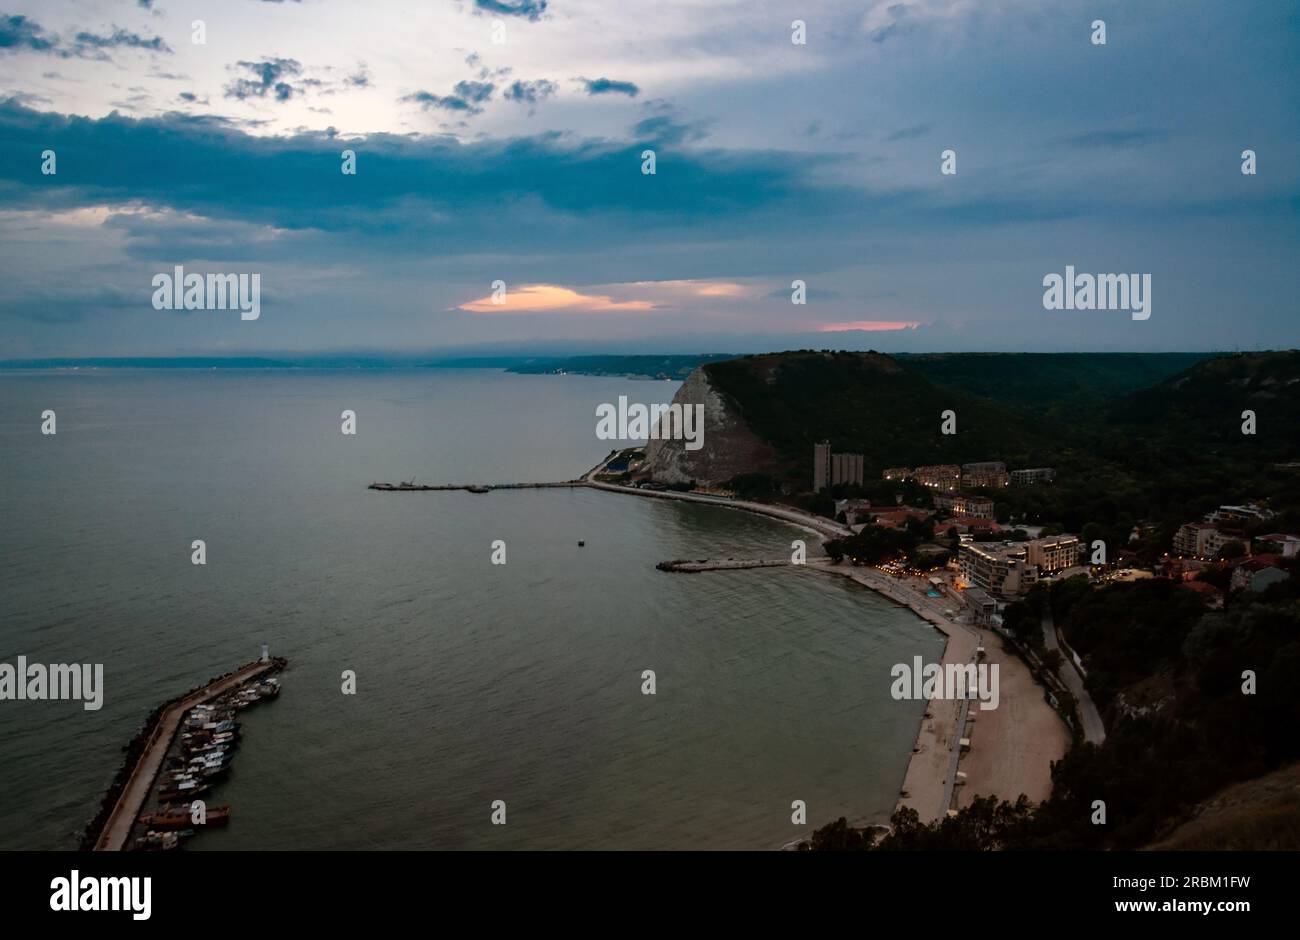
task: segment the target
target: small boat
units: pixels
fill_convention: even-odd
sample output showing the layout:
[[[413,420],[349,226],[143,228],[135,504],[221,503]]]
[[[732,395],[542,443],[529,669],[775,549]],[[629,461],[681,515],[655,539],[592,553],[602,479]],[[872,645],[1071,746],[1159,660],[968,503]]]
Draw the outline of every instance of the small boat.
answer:
[[[188,806],[182,808],[172,809],[150,814],[142,814],[138,820],[140,824],[156,830],[169,830],[188,829],[195,825],[193,815]],[[229,823],[230,811],[227,805],[205,809],[206,826],[224,826]]]

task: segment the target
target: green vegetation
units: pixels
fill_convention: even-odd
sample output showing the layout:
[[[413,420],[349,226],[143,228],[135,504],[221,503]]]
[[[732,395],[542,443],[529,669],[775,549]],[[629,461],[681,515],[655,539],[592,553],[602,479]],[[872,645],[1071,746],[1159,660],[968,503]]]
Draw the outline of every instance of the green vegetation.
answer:
[[[1221,612],[1207,609],[1193,593],[1164,580],[1116,584],[1092,592],[1073,578],[1027,600],[1015,616],[1023,626],[1034,623],[1033,604],[1049,603],[1070,644],[1089,658],[1088,687],[1107,717],[1108,733],[1103,745],[1079,744],[1052,766],[1053,795],[1036,809],[1022,798],[1013,804],[985,798],[931,825],[921,825],[913,811],[904,810],[893,816],[894,833],[876,849],[1097,849],[1142,847],[1161,837],[1198,803],[1231,783],[1254,778],[1300,759],[1300,738],[1293,732],[1300,719],[1300,699],[1293,691],[1300,658],[1300,575],[1257,595],[1245,594]],[[814,832],[813,848],[848,850],[868,848],[864,840],[845,835],[842,819]],[[1106,824],[1092,822],[1096,800],[1105,802]],[[1255,694],[1243,694],[1244,672],[1255,674]]]
[[[856,565],[874,565],[905,557],[913,567],[928,569],[942,565],[947,556],[930,555],[917,551],[920,545],[934,540],[933,524],[909,518],[901,530],[873,524],[866,525],[856,535],[827,541],[823,547],[836,564],[846,558]]]
[[[1139,563],[1151,564],[1169,549],[1177,527],[1222,504],[1269,500],[1279,519],[1246,529],[1246,536],[1300,528],[1300,468],[1285,466],[1300,459],[1300,351],[1236,354],[1209,358],[1192,354],[1114,355],[963,354],[889,357],[882,354],[804,351],[734,359],[705,366],[711,381],[759,436],[773,444],[781,458],[777,465],[754,470],[775,481],[774,491],[805,495],[811,483],[813,444],[828,438],[834,450],[864,454],[865,484],[792,501],[831,516],[830,497],[865,496],[878,506],[902,493],[912,505],[930,505],[926,492],[881,480],[881,470],[896,466],[1002,460],[1011,468],[1052,466],[1058,481],[979,491],[995,500],[998,523],[1042,526],[1105,542],[1111,561],[1128,549]],[[940,414],[956,411],[958,434],[940,434]],[[1242,412],[1255,412],[1257,434],[1242,434]],[[1138,522],[1145,523],[1141,538],[1129,540]]]

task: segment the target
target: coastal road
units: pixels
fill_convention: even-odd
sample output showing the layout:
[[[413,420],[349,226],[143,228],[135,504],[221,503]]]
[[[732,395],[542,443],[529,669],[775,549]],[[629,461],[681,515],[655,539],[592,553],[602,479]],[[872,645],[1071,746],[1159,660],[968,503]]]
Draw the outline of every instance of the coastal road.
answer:
[[[120,851],[124,849],[131,830],[146,801],[183,716],[191,708],[238,686],[275,666],[273,661],[250,663],[228,676],[202,688],[166,710],[158,722],[112,812],[105,823],[95,847],[95,851]]]
[[[1076,700],[1082,725],[1085,741],[1100,745],[1105,740],[1105,729],[1100,714],[1085,687],[1081,676],[1078,672],[1070,655],[1060,646],[1050,608],[1046,608],[1043,613],[1042,626],[1045,647],[1050,650],[1055,650],[1060,654],[1063,665],[1059,672],[1060,677]]]

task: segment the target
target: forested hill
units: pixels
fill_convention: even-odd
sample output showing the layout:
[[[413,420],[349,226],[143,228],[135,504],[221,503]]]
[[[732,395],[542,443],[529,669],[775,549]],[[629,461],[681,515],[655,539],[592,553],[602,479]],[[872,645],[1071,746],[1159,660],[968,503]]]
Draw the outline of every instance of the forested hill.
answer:
[[[1091,407],[1157,384],[1213,356],[1206,353],[935,353],[895,355],[896,360],[937,384],[952,387],[1001,402],[1037,411],[1059,413],[1066,409]]]
[[[1019,464],[1048,458],[1053,438],[1036,420],[1003,403],[951,388],[940,387],[916,370],[891,357],[877,353],[803,351],[745,357],[703,366],[710,383],[757,435],[773,445],[780,457],[802,471],[811,468],[812,444],[828,438],[835,450],[865,453],[868,473],[877,476],[884,467],[933,463],[956,463],[987,459],[1010,459]],[[941,414],[946,411],[955,411],[958,434],[941,434]]]

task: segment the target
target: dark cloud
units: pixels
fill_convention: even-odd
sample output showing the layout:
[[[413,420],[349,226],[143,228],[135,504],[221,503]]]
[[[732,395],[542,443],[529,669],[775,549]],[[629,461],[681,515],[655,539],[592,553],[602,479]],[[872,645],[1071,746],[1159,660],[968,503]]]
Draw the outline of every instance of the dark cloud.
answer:
[[[58,42],[56,38],[46,33],[39,24],[22,15],[0,16],[0,50],[7,51],[30,50],[45,52],[58,52]]]
[[[457,96],[472,104],[478,104],[488,101],[495,89],[495,84],[475,81],[461,81],[456,84],[453,90]]]
[[[475,6],[477,10],[497,15],[522,17],[532,21],[538,20],[546,10],[548,5],[548,0],[475,0]]]
[[[465,99],[454,96],[439,96],[423,90],[400,97],[399,101],[404,102],[416,103],[425,111],[436,109],[452,111],[473,112],[473,108]]]
[[[283,79],[300,75],[302,71],[301,64],[293,59],[275,58],[257,62],[249,61],[241,61],[236,64],[253,74],[254,78],[239,78],[230,83],[225,90],[225,97],[242,100],[252,97],[265,98],[270,95],[277,101],[286,101],[293,97],[295,87]]]
[[[422,90],[401,97],[399,101],[418,104],[423,110],[429,111],[435,109],[476,115],[482,111],[480,105],[490,99],[495,89],[495,84],[473,81],[461,81],[456,84],[451,95],[441,96]]]
[[[75,42],[78,47],[98,49],[133,48],[156,52],[170,53],[174,51],[159,37],[148,39],[127,30],[116,28],[112,34],[104,36],[84,31],[76,33]]]
[[[670,145],[701,140],[707,135],[708,123],[703,121],[681,121],[671,116],[659,115],[639,121],[633,128],[633,135],[640,139]]]
[[[634,98],[639,92],[638,86],[631,82],[613,80],[603,77],[596,79],[581,78],[576,80],[583,84],[589,95],[612,94],[623,94]]]
[[[103,35],[87,31],[77,32],[70,44],[49,33],[38,23],[22,15],[0,16],[0,52],[34,51],[66,58],[76,57],[98,59],[108,59],[106,50],[126,48],[159,53],[169,53],[173,51],[160,37],[148,38],[125,29],[115,28],[111,34]]]
[[[531,105],[535,105],[555,94],[558,86],[553,82],[544,79],[533,81],[515,81],[505,90],[503,97],[508,100]]]

